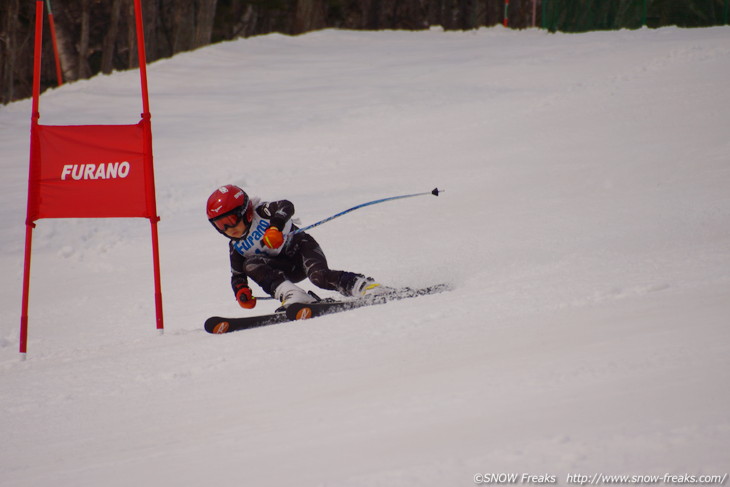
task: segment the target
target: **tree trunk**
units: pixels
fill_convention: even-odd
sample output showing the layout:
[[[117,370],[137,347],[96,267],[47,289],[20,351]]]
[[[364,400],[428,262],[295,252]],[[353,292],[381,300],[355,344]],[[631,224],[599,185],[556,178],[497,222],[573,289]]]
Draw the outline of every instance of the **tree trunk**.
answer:
[[[127,65],[128,69],[133,69],[139,67],[136,37],[135,13],[134,4],[130,1],[127,8],[128,14],[127,31],[127,43],[129,47],[127,59]]]
[[[195,30],[195,36],[193,46],[195,48],[203,47],[211,43],[213,29],[217,4],[217,0],[197,0],[197,10]]]
[[[16,42],[18,34],[16,27],[18,23],[19,5],[19,0],[10,0],[8,6],[5,22],[5,35],[0,41],[3,41],[4,46],[0,51],[3,55],[4,61],[0,67],[2,74],[0,80],[2,103],[6,104],[14,99],[14,80],[16,53]]]
[[[325,27],[325,7],[320,0],[297,0],[294,20],[293,25],[293,34],[299,34],[313,30],[320,29]]]
[[[164,51],[160,46],[158,32],[160,28],[159,23],[159,1],[142,1],[142,14],[144,29],[144,33],[146,56],[147,61],[150,62],[163,57]],[[134,24],[135,20],[133,16],[131,20]]]
[[[78,79],[78,57],[74,48],[74,44],[72,38],[66,25],[66,16],[56,16],[54,13],[54,19],[56,31],[57,43],[60,61],[63,73],[63,79],[69,82],[74,81]]]
[[[173,23],[172,36],[172,54],[174,54],[192,49],[193,44],[194,22],[194,13],[193,0],[182,0],[176,4],[172,14]]]
[[[109,26],[108,30],[104,38],[102,51],[101,70],[103,74],[110,74],[113,69],[113,62],[119,29],[119,23],[121,11],[121,8],[123,0],[113,0],[111,10]]]
[[[81,0],[81,29],[80,38],[78,46],[78,68],[77,79],[83,79],[87,78],[91,75],[88,61],[89,51],[90,23],[90,0]]]

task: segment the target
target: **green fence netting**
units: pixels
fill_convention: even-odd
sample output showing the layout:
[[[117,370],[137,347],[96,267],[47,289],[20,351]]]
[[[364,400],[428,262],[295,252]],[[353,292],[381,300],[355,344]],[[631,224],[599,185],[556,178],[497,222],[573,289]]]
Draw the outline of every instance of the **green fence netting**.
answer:
[[[608,29],[635,29],[643,26],[654,27],[673,25],[684,27],[702,27],[727,24],[730,0],[542,0],[542,27],[551,31],[579,32]]]

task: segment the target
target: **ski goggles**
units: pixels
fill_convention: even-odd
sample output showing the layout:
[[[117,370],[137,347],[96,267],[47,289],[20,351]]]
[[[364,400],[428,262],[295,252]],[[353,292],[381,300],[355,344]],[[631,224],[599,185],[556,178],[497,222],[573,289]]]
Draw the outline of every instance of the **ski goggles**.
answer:
[[[246,209],[244,211],[244,206],[238,207],[228,212],[209,220],[211,223],[220,233],[225,234],[226,230],[237,226],[243,219],[246,227],[250,225],[253,218],[253,205],[249,202],[245,205]]]
[[[218,231],[223,232],[238,225],[242,219],[241,210],[237,209],[230,213],[225,214],[210,220],[213,225],[215,226]]]

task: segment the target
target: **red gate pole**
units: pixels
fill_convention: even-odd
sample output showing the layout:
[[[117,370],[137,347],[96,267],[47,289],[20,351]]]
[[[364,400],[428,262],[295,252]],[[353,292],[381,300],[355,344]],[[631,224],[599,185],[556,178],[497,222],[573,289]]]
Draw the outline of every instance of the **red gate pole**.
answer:
[[[27,351],[28,323],[29,288],[31,255],[32,235],[33,223],[26,223],[25,250],[23,282],[22,307],[20,329],[20,338],[19,350],[22,359],[25,359]]]
[[[32,232],[35,225],[30,219],[30,211],[35,199],[36,190],[35,186],[36,174],[36,158],[38,153],[37,136],[37,128],[39,117],[40,76],[43,21],[43,0],[36,0],[36,15],[34,59],[33,92],[31,126],[28,203],[27,210],[23,281],[22,303],[19,344],[19,349],[22,359],[25,359],[27,351],[29,297],[32,238]]]
[[[51,0],[46,0],[51,38],[55,61],[56,73],[58,85],[59,86],[63,85],[63,80],[58,49],[54,18],[51,7]]]
[[[504,16],[503,25],[504,27],[508,27],[509,23],[508,11],[509,5],[509,0],[505,0],[504,3]]]
[[[141,0],[134,0],[136,29],[138,42],[137,41],[143,107],[142,120],[144,139],[147,176],[146,180],[147,188],[147,205],[151,228],[155,293],[156,327],[160,334],[164,332],[160,266],[157,222],[159,218],[156,207],[152,149],[151,118],[149,103],[146,66],[146,58]]]

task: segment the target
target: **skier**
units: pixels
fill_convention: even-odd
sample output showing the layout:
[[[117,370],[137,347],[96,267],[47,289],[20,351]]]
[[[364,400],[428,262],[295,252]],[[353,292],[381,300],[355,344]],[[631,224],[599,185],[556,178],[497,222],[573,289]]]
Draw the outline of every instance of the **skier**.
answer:
[[[258,284],[263,290],[286,306],[295,303],[311,303],[316,299],[295,284],[307,278],[315,285],[324,289],[337,291],[346,296],[363,296],[377,292],[380,285],[371,278],[352,272],[329,269],[324,253],[314,238],[305,232],[291,234],[296,228],[291,219],[294,213],[294,205],[288,200],[264,202],[257,198],[252,198],[240,187],[233,185],[225,185],[213,192],[207,202],[207,217],[216,230],[230,239],[229,248],[232,277],[231,282],[236,299],[240,306],[247,309],[255,308],[256,302],[248,283],[248,277]]]

